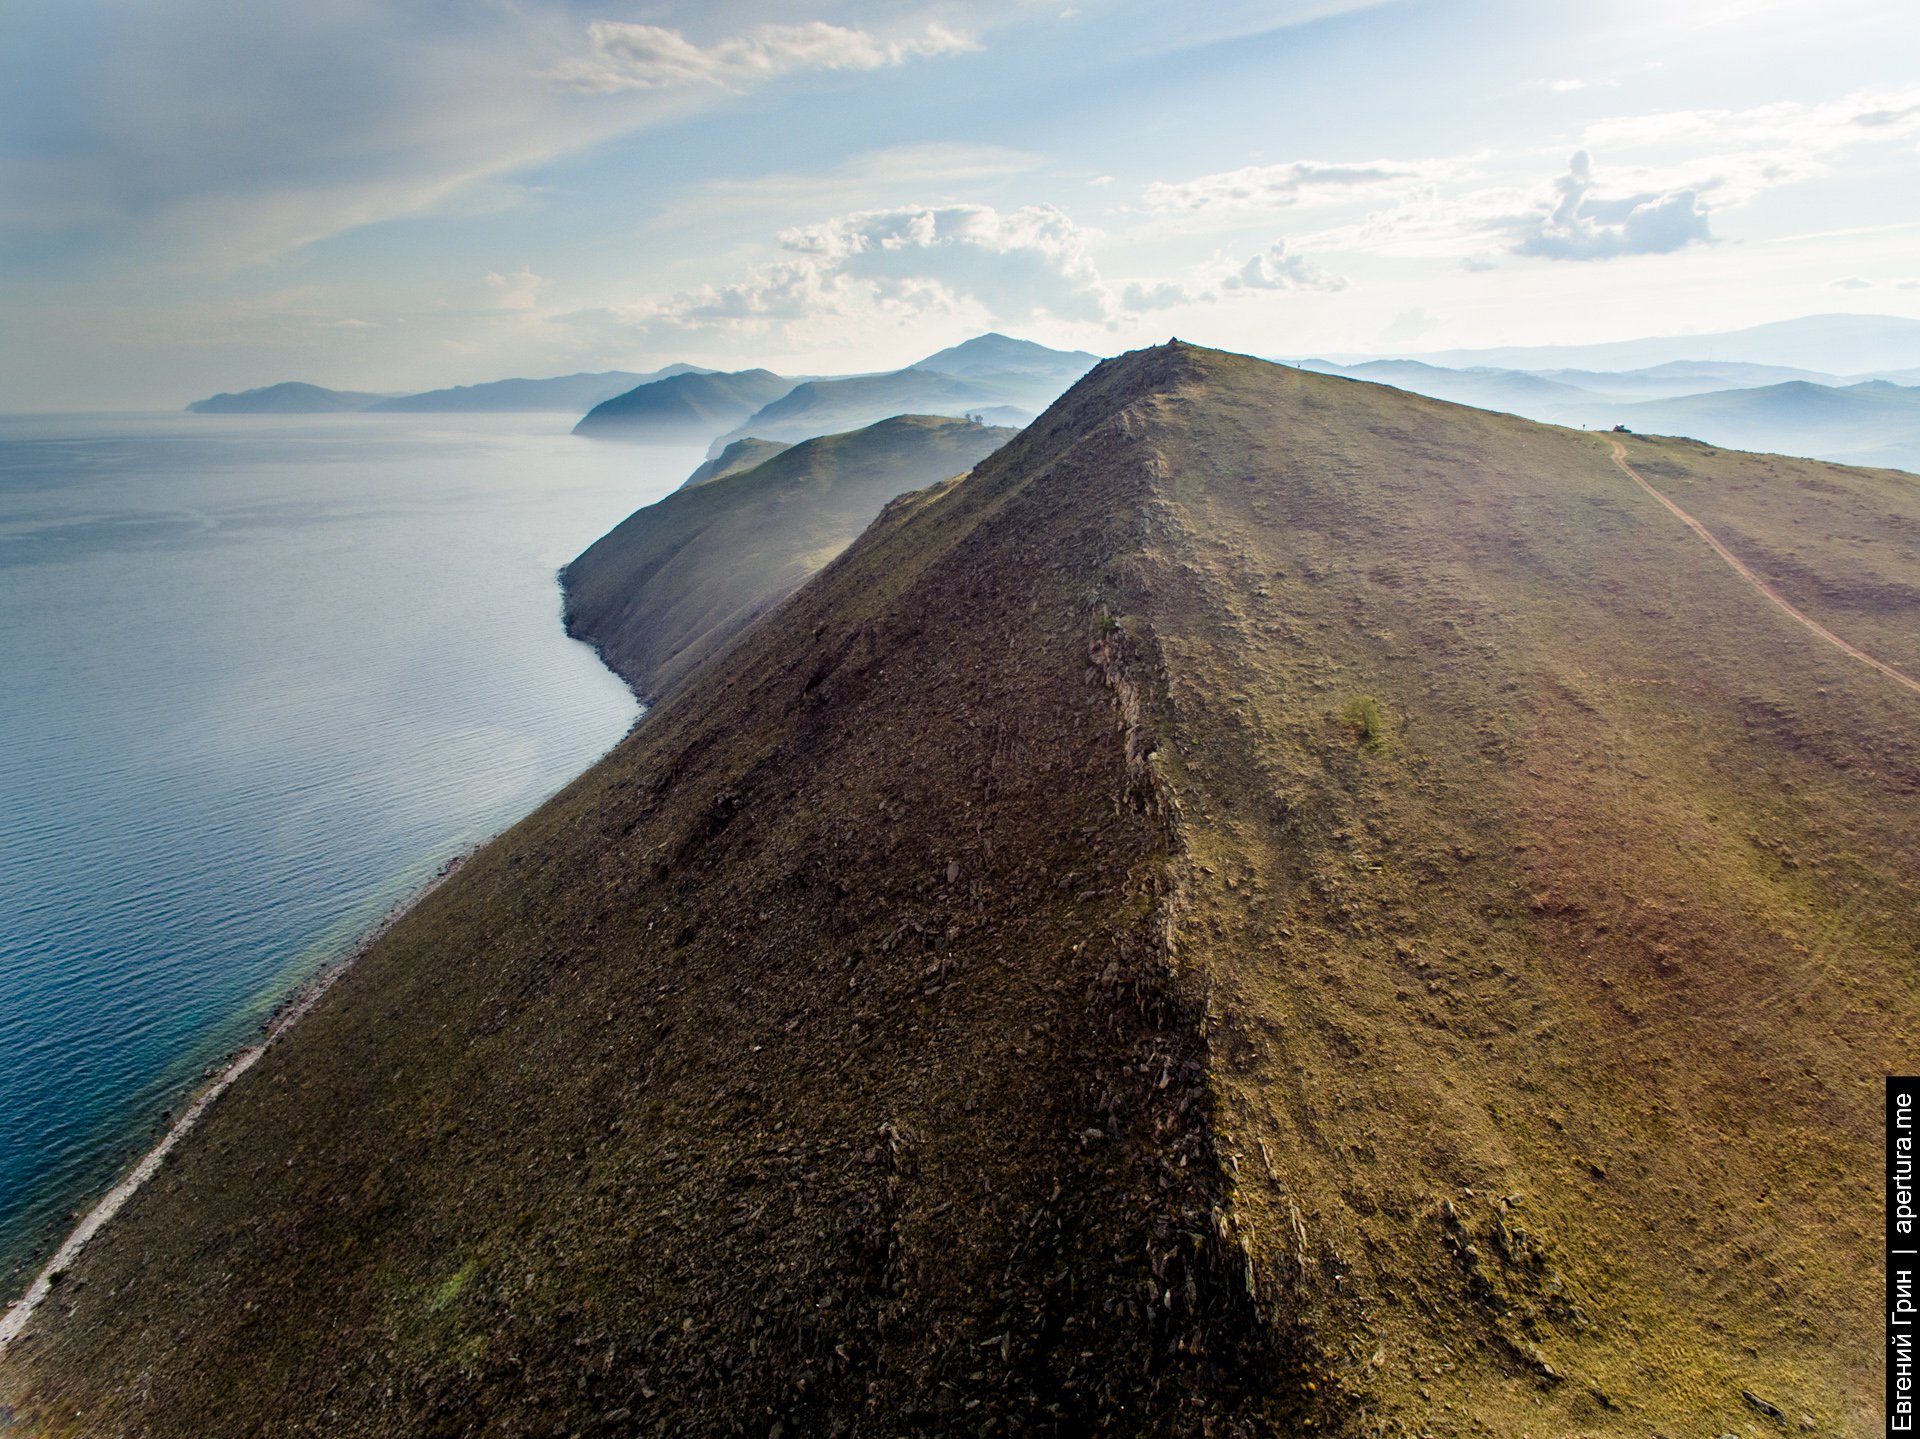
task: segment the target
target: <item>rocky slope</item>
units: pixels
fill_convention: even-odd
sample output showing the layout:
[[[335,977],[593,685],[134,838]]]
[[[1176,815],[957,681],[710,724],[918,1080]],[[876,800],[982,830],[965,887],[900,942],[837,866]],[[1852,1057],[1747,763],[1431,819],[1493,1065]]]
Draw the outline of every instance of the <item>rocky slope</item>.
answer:
[[[1571,1434],[1870,1433],[1877,1423],[1879,1077],[1914,1052],[1920,859],[1920,707],[1908,693],[1780,615],[1584,435],[1181,345],[1111,360],[970,475],[890,504],[860,540],[665,702],[601,765],[487,849],[410,915],[229,1096],[80,1263],[0,1371],[16,1420],[47,1434]],[[1631,459],[1800,607],[1865,647],[1912,618],[1920,499],[1910,477],[1630,440]]]

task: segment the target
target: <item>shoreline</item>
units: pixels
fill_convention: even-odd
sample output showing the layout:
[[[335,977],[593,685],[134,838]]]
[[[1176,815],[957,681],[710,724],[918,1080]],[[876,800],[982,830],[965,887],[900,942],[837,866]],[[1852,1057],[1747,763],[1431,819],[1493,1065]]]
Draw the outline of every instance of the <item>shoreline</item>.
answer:
[[[264,1023],[261,1041],[239,1049],[210,1081],[201,1088],[167,1132],[85,1213],[19,1298],[9,1303],[0,1317],[0,1353],[23,1334],[35,1311],[57,1287],[59,1278],[145,1182],[155,1174],[170,1151],[191,1130],[214,1102],[322,999],[331,987],[402,919],[457,872],[478,850],[474,845],[446,861],[420,888],[396,905],[341,958],[302,983]]]

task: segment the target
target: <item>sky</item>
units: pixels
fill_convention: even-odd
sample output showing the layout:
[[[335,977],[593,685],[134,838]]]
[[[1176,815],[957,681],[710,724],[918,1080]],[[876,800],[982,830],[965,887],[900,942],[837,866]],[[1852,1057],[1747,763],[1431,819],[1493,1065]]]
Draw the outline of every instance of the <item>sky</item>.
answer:
[[[230,0],[9,0],[0,57],[0,411],[159,407],[284,379],[381,392],[674,362],[819,373],[892,368],[988,328],[1102,354],[1178,337],[1265,355],[1431,350],[1709,332],[1833,310],[1920,317],[1920,6],[1905,0],[1445,0],[1218,0],[1189,8],[1145,0],[892,0],[334,0],[297,6]]]

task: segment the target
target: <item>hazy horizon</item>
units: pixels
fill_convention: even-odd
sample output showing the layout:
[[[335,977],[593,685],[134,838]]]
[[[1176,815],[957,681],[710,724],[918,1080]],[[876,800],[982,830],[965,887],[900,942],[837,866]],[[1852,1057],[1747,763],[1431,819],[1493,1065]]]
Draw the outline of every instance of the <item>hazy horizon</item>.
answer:
[[[398,393],[505,378],[691,363],[828,374],[893,368],[987,329],[1104,354],[1178,336],[1263,355],[1407,353],[1713,332],[1833,311],[1920,318],[1920,91],[1907,72],[1920,14],[1868,2],[1557,5],[1286,0],[1175,17],[1135,0],[881,7],[864,0],[601,3],[543,0],[483,9],[359,0],[303,12],[187,0],[162,14],[103,0],[15,9],[15,43],[0,62],[0,295],[10,316],[0,410],[158,408],[283,380]]]

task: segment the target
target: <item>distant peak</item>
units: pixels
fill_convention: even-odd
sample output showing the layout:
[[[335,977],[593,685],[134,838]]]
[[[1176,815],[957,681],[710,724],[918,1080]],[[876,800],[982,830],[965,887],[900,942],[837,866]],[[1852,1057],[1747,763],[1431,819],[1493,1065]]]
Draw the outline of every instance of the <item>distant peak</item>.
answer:
[[[1098,357],[1084,351],[1064,351],[996,332],[987,332],[937,352],[917,362],[909,368],[961,375],[995,372],[1055,372],[1083,370],[1097,362]]]

